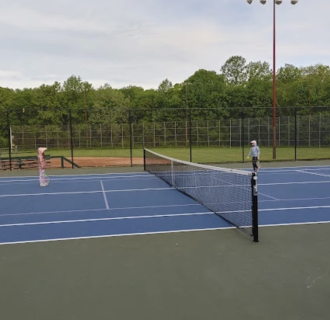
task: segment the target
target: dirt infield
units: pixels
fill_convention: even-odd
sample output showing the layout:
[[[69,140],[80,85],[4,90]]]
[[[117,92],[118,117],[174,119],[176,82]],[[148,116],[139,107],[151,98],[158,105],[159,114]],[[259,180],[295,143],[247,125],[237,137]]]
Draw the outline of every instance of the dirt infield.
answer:
[[[130,166],[131,164],[131,159],[128,157],[78,157],[74,158],[74,163],[75,163],[81,167],[102,167],[123,166]],[[51,159],[51,168],[61,168],[61,160],[59,159]],[[135,165],[143,165],[143,158],[133,158],[132,160],[132,164]],[[71,167],[71,164],[65,161],[64,163],[64,167],[67,168]]]

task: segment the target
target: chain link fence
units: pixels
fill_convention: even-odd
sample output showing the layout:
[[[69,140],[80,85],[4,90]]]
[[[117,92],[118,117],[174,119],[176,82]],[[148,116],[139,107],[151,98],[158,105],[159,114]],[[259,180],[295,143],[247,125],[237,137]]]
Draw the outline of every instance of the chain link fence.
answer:
[[[74,148],[83,149],[103,148],[112,149],[117,148],[126,149],[130,148],[130,137],[132,141],[132,148],[155,147],[186,147],[189,142],[189,123],[184,121],[178,122],[127,123],[102,125],[86,125],[82,124],[74,125],[72,131]],[[219,146],[234,147],[241,146],[244,138],[245,143],[255,139],[261,147],[272,147],[272,118],[267,118],[218,120],[207,120],[191,121],[192,141],[194,147],[202,147]],[[297,137],[297,145],[303,147],[321,147],[330,146],[330,115],[319,114],[310,116],[284,117],[277,118],[277,147],[284,147],[295,146],[295,133]],[[19,150],[28,150],[37,149],[39,145],[45,146],[52,149],[70,149],[71,139],[70,125],[60,126],[12,126],[13,141]]]
[[[71,117],[71,110],[60,125],[15,125],[3,110],[2,119],[9,120],[1,123],[0,156],[8,155],[12,151],[17,149],[20,153],[33,152],[40,146],[44,146],[53,151],[70,151],[69,156],[73,163],[75,154],[81,157],[88,154],[87,150],[103,150],[102,156],[112,156],[115,150],[122,150],[121,156],[131,158],[132,165],[133,150],[139,150],[143,148],[190,148],[190,150],[201,148],[241,148],[243,152],[238,152],[235,161],[244,161],[244,154],[248,152],[250,140],[257,140],[259,146],[263,148],[272,148],[273,142],[273,120],[271,116],[253,118],[244,116],[244,112],[241,112],[241,117],[216,119],[216,115],[208,113],[203,110],[203,117],[193,118],[190,110],[182,112],[176,110],[166,111],[151,111],[154,121],[142,120],[144,112],[140,110],[138,114],[128,110],[126,120],[124,116],[122,121],[98,117],[98,121],[92,121],[92,116],[83,122],[76,117]],[[298,160],[297,155],[298,148],[330,148],[330,113],[324,112],[314,114],[300,115],[295,108],[293,114],[276,117],[276,140],[277,148],[294,148],[296,153],[291,153],[291,160]],[[11,132],[12,138],[10,148],[8,136]],[[326,154],[314,157],[316,158],[327,158]],[[198,109],[193,111],[194,115],[198,113]],[[330,111],[329,107],[322,111]],[[194,160],[190,156],[190,161]]]

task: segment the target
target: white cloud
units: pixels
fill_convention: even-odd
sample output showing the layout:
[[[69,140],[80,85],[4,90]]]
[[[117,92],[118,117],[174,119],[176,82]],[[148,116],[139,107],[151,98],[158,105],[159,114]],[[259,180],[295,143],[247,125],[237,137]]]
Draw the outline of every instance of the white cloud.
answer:
[[[0,24],[0,86],[16,88],[39,86],[43,83],[62,82],[73,74],[81,76],[84,81],[89,81],[96,87],[107,82],[114,87],[121,87],[131,84],[156,88],[161,81],[167,78],[174,83],[183,81],[197,70],[201,68],[217,71],[231,55],[242,55],[249,61],[268,61],[272,66],[272,6],[270,0],[264,7],[256,0],[249,6],[245,0],[193,0],[189,1],[159,0],[96,0],[92,1],[60,0],[53,2],[45,0],[35,0],[31,1],[15,0],[4,2],[1,7]],[[289,63],[300,66],[322,63],[330,65],[330,43],[325,40],[326,32],[330,27],[328,16],[330,9],[330,2],[326,0],[301,1],[293,7],[288,0],[284,0],[282,5],[276,7],[277,19],[277,67]]]

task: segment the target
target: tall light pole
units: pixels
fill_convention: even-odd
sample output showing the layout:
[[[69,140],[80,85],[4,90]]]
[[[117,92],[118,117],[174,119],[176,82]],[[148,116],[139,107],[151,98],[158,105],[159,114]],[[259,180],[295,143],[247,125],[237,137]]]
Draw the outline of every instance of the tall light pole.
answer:
[[[278,5],[282,4],[282,0],[272,0],[273,2],[273,159],[276,159],[276,6],[274,5]],[[298,3],[298,0],[291,0],[291,4],[294,5]],[[262,4],[266,4],[267,0],[260,0],[261,5]],[[253,0],[247,0],[248,4],[252,4]]]

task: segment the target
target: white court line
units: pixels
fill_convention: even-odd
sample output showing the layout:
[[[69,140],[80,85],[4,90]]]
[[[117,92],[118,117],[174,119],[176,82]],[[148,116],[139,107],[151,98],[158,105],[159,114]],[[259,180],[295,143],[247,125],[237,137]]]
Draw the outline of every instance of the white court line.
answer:
[[[95,194],[103,192],[98,190],[94,191],[79,191],[44,193],[19,194],[4,194],[0,195],[0,198],[7,197],[23,197],[32,196],[55,195],[59,195],[82,194]],[[177,190],[173,187],[168,187],[164,188],[151,188],[129,189],[106,190],[104,192],[108,193],[125,192],[133,192],[156,191],[162,191]],[[273,183],[269,183],[257,184],[260,186],[271,186],[282,185],[317,184],[325,184],[330,183],[330,181],[306,181],[302,182],[287,182]],[[236,187],[238,186],[243,187],[247,187],[244,185],[219,185],[218,187],[228,188],[229,187]],[[183,189],[194,189],[197,187],[186,187]],[[216,186],[198,186],[201,187],[206,187],[213,188]]]
[[[36,196],[53,195],[88,194],[106,193],[127,192],[133,192],[156,191],[162,191],[177,190],[173,187],[168,187],[164,188],[150,188],[128,189],[106,190],[98,191],[100,190],[92,191],[71,191],[63,192],[41,193],[17,194],[4,194],[0,195],[0,198],[9,197],[21,197]],[[301,182],[289,182],[269,183],[265,183],[257,184],[260,186],[265,186],[288,185],[311,184],[325,184],[330,183],[330,181],[305,181]],[[218,187],[226,188],[231,187],[247,187],[244,185],[236,185],[230,184],[232,185],[219,185]],[[197,187],[186,187],[183,189],[194,189]],[[216,186],[198,186],[203,187],[213,188]],[[180,187],[179,190],[180,192]]]
[[[103,181],[104,180],[111,180],[126,179],[139,178],[148,179],[152,179],[156,177],[152,175],[147,175],[143,174],[145,175],[130,175],[132,176],[125,175],[121,175],[102,177],[93,176],[89,177],[82,177],[84,176],[79,177],[67,178],[63,178],[59,176],[52,176],[52,178],[56,181],[67,181],[86,180],[100,180],[101,177]]]
[[[82,180],[93,181],[99,181],[101,177],[86,177],[66,178],[61,178],[60,176],[56,176],[50,175],[49,177],[51,178],[53,182],[64,181],[69,182],[84,181]],[[135,178],[152,180],[153,179],[160,179],[152,175],[135,175],[133,176],[120,176],[104,178],[102,177],[103,180],[116,180],[125,178],[126,179],[130,179]],[[25,179],[7,180],[1,181],[1,177],[0,180],[0,185],[3,184],[13,183],[18,182],[34,182],[38,181],[38,177],[35,177],[35,179]]]
[[[92,194],[103,193],[103,191],[95,190],[97,191],[83,191],[63,192],[44,193],[28,194],[14,194],[0,195],[0,199],[2,197],[22,197],[33,196],[54,195],[59,195],[80,194]],[[174,188],[140,188],[142,189],[137,189],[109,190],[105,190],[104,192],[108,193],[119,192],[123,192],[150,191],[159,191],[163,190],[167,191],[170,190],[174,190]]]
[[[121,175],[125,176],[134,175],[148,175],[151,173],[142,171],[140,172],[129,172],[111,173],[107,173],[101,174],[103,173],[97,174],[93,173],[89,174],[74,174],[60,175],[56,175],[54,176],[69,177],[77,177],[82,176],[80,177],[89,176],[96,176],[94,177],[100,176],[104,177],[105,176],[112,176]]]
[[[278,172],[272,171],[266,172],[262,172],[262,176],[266,176],[281,175],[298,175],[300,174],[296,171],[298,170],[293,170],[295,171],[282,171]]]
[[[182,204],[173,205],[151,206],[142,206],[136,207],[138,206],[128,207],[114,207],[107,209],[101,208],[103,209],[85,209],[75,210],[53,211],[37,212],[17,213],[12,213],[0,214],[0,217],[11,216],[32,215],[40,215],[53,214],[68,213],[97,212],[110,210],[109,211],[121,210],[144,209],[158,208],[156,209],[165,208],[181,207],[198,206],[202,206],[202,205],[198,203],[193,203],[195,204],[186,204],[182,205]]]
[[[319,200],[323,200],[330,199],[330,197],[320,197],[318,198],[298,198],[282,199],[284,198],[274,200],[275,201],[304,201]],[[259,200],[259,202],[269,202],[274,201],[272,200]]]
[[[291,226],[308,225],[322,224],[326,224],[330,223],[330,220],[326,221],[322,221],[312,222],[303,222],[289,223],[275,224],[271,224],[259,225],[259,229],[261,227],[269,227],[286,226]]]
[[[257,185],[262,186],[267,186],[284,185],[288,185],[305,184],[323,184],[330,183],[330,179],[329,181],[305,181],[287,182],[269,183],[260,183]]]
[[[295,201],[304,201],[319,200],[323,200],[330,199],[330,197],[321,197],[319,198],[295,198],[285,199],[281,198],[273,200],[258,200],[259,204],[261,202],[277,202],[282,201],[280,202]]]
[[[86,174],[69,174],[61,175],[63,174],[55,175],[50,175],[51,179],[55,179],[58,177],[77,177],[75,178],[90,176],[97,178],[99,176],[112,176],[121,175],[124,177],[128,177],[128,179],[130,175],[143,176],[154,176],[148,172],[142,171],[140,172],[128,172],[116,173],[92,174],[94,173]],[[319,170],[323,168],[326,169],[330,169],[330,164],[329,166],[325,165],[315,165],[313,166],[306,166],[284,167],[270,167],[264,168],[263,167],[262,172],[266,173],[267,171],[276,173],[282,170],[283,169],[291,169],[289,170],[283,170],[283,172],[288,172],[295,171],[295,168],[303,168]],[[33,176],[19,176],[11,177],[5,176],[1,177],[0,175],[0,180],[3,179],[8,180],[20,178],[24,179],[27,178],[39,178],[35,175]],[[249,170],[249,168],[236,168],[236,170]]]
[[[63,192],[45,193],[27,194],[14,194],[0,195],[0,198],[7,197],[19,197],[36,196],[53,195],[63,195],[68,194],[66,195],[75,194],[93,194],[100,193],[103,191],[78,191],[74,192]]]
[[[315,175],[318,176],[330,178],[330,175],[323,174],[312,172],[310,172],[302,170],[297,170],[297,172],[305,174]]]
[[[21,244],[38,243],[42,243],[63,241],[84,240],[101,239],[105,238],[122,237],[130,237],[151,235],[181,233],[196,232],[226,230],[230,230],[235,229],[237,227],[227,226],[225,227],[208,228],[198,229],[186,229],[165,231],[147,232],[134,233],[120,234],[102,235],[96,236],[74,237],[68,238],[60,238],[37,240],[22,241],[10,242],[0,242],[0,245],[10,245]],[[267,227],[288,226],[310,225],[321,224],[326,224],[330,223],[330,221],[323,221],[321,222],[294,223],[288,224],[279,224],[259,225],[259,228]],[[261,241],[263,240],[258,240]]]
[[[40,240],[19,241],[13,242],[7,242],[1,243],[0,241],[0,245],[7,245],[20,244],[50,242],[64,241],[75,240],[80,240],[97,239],[104,238],[129,236],[148,235],[160,234],[177,233],[204,231],[209,231],[225,229],[235,229],[235,227],[228,226],[228,227],[207,228],[203,229],[187,229],[168,231],[147,232],[135,233],[121,234],[105,235],[93,236],[77,237],[52,239]]]
[[[90,222],[107,221],[117,220],[138,219],[158,218],[169,217],[191,216],[198,215],[213,215],[216,213],[209,211],[206,212],[188,213],[169,214],[155,215],[133,216],[114,217],[100,218],[81,219],[69,220],[59,220],[39,222],[30,222],[22,223],[6,224],[0,225],[0,227],[27,226],[36,225],[49,225],[53,224],[76,223]],[[260,209],[259,212],[287,211],[292,210],[320,209],[326,209],[330,208],[330,204],[329,206],[320,206],[300,207],[278,208],[264,209]],[[218,213],[220,214],[244,212],[247,210],[242,210],[240,211],[232,211]]]
[[[96,182],[100,181],[100,179],[96,177],[88,178],[77,178],[65,179],[57,178],[53,176],[49,176],[52,178],[52,183],[56,183],[60,184],[61,182],[72,183],[76,183],[77,181]],[[1,181],[1,178],[0,181],[0,185],[16,184],[18,185],[35,184],[38,180],[37,176],[36,179],[32,179],[5,181]],[[136,178],[140,180],[155,180],[160,181],[159,177],[153,176],[135,176],[132,178]],[[103,180],[107,181],[122,180],[122,178],[128,178],[132,180],[134,180],[130,177],[125,176],[127,177],[120,177],[104,179]],[[265,176],[276,175],[282,174],[280,175],[287,175],[288,173],[289,172],[285,172],[281,173],[267,173],[263,175]],[[307,173],[309,172],[298,171],[296,170],[289,173],[293,174],[291,173],[298,175],[302,173]],[[313,173],[309,174],[322,176],[330,178],[330,175],[325,175]],[[306,183],[309,182],[313,182],[311,181],[306,181]]]
[[[296,207],[280,208],[276,208],[262,209],[258,209],[259,212],[263,212],[280,211],[298,210],[315,209],[321,209],[330,208],[330,205],[327,205],[323,206],[318,206],[300,207]],[[329,216],[330,218],[330,214],[329,212]]]
[[[263,168],[263,171],[272,170],[276,171],[278,170],[287,169],[291,169],[287,171],[295,170],[293,169],[298,168],[314,168],[318,169],[323,168],[330,168],[330,165],[315,165],[311,166],[301,166],[283,167],[269,167]],[[244,169],[250,169],[248,168],[241,168]],[[261,162],[262,164],[262,161]]]
[[[299,168],[293,168],[293,170],[272,170],[266,171],[268,170],[263,170],[261,174],[263,175],[261,176],[265,176],[278,175],[283,175],[287,174],[292,175],[297,175],[304,171],[305,170],[316,171],[323,170],[321,169],[325,170],[325,168],[317,169],[313,169],[305,168],[300,170],[296,170]],[[328,170],[327,168],[326,170]]]
[[[85,219],[67,220],[54,221],[36,222],[18,223],[10,224],[6,224],[0,225],[0,228],[3,227],[26,226],[37,225],[48,225],[55,224],[74,223],[92,222],[109,221],[117,220],[138,219],[145,219],[154,218],[173,217],[182,216],[203,215],[214,215],[214,213],[209,211],[209,212],[188,213],[172,214],[155,215],[135,216],[114,217],[104,218]]]
[[[259,192],[260,195],[267,197],[274,200],[279,201],[280,199],[267,195]]]
[[[143,172],[131,172],[113,173],[95,174],[73,174],[61,175],[63,174],[55,175],[49,175],[52,177],[78,177],[93,176],[95,177],[102,176],[123,175],[130,175],[134,174],[141,175],[151,175],[149,174],[151,173],[142,171]],[[0,175],[0,179],[6,179],[25,178],[33,178],[38,176],[36,175],[32,176],[20,176],[10,177],[6,176],[2,177]]]
[[[306,167],[305,169],[301,169],[301,170],[316,171],[324,171],[322,170],[328,171],[330,170],[330,166],[326,167],[320,168],[310,168]]]
[[[267,173],[293,173],[297,171],[298,170],[326,170],[330,168],[329,166],[328,168],[322,167],[318,168],[310,167],[293,167],[289,170],[284,168],[275,169],[274,167],[273,169],[269,168],[265,168],[261,171],[260,169],[260,172]]]
[[[107,198],[105,191],[104,186],[102,181],[100,181],[101,186],[102,190],[105,203],[106,209],[109,209],[109,206]]]

